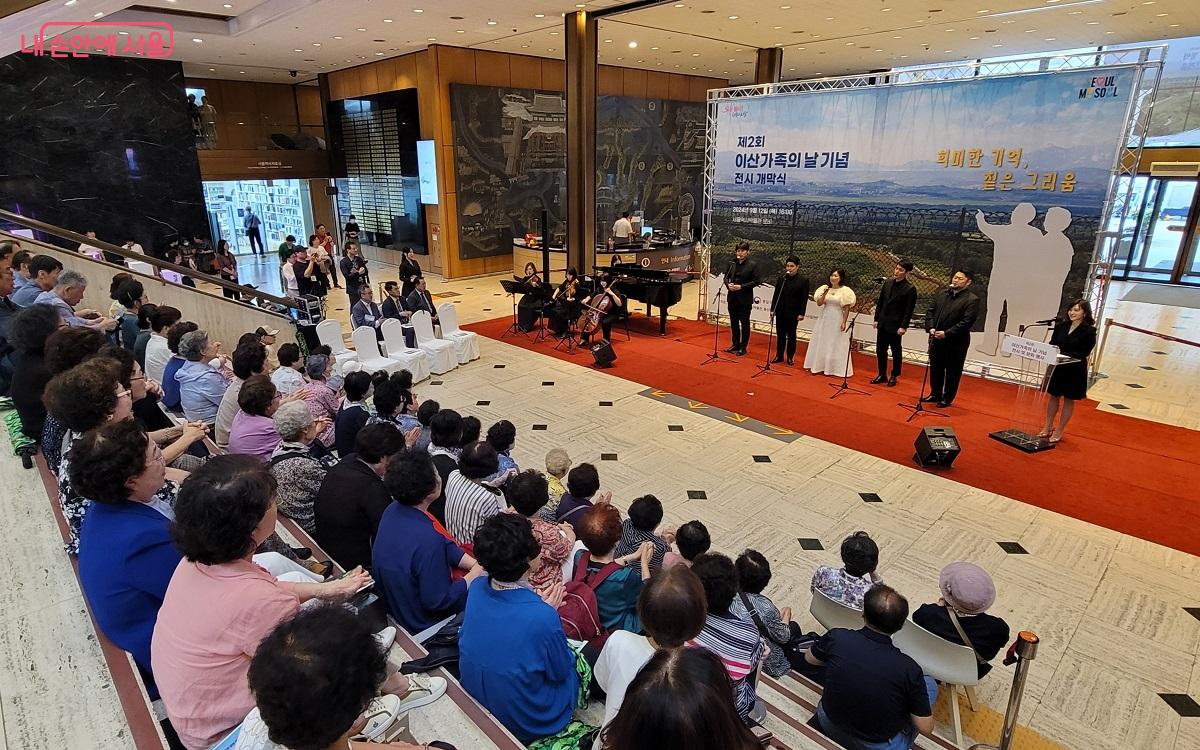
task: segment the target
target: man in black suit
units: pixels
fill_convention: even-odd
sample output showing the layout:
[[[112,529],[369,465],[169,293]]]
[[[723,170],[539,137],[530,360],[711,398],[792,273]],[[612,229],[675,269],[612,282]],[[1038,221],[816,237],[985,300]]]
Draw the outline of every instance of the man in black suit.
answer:
[[[874,313],[874,324],[877,330],[877,347],[878,375],[870,383],[877,384],[886,382],[889,387],[895,386],[902,367],[902,348],[901,341],[911,320],[917,299],[916,287],[906,279],[914,267],[910,261],[902,260],[895,266],[892,278],[884,282],[879,295]],[[892,359],[891,377],[887,378],[888,352],[890,348]]]
[[[798,321],[803,319],[809,297],[809,283],[808,278],[799,274],[799,257],[790,255],[785,261],[785,272],[777,279],[771,303],[771,311],[775,319],[777,342],[776,355],[772,362],[778,363],[784,360],[785,352],[787,365],[792,365],[796,347],[796,337]]]
[[[353,306],[351,310],[351,318],[354,328],[365,326],[374,328],[378,339],[383,341],[383,336],[381,328],[382,324],[385,319],[379,307],[373,300],[373,291],[370,285],[361,285],[360,290],[360,298]]]
[[[393,281],[387,281],[384,285],[385,298],[381,305],[381,309],[382,315],[386,318],[392,318],[407,321],[411,314],[405,307],[405,303],[402,297],[400,283]]]
[[[735,260],[727,270],[724,282],[728,291],[727,300],[733,345],[725,350],[740,356],[745,356],[750,336],[750,321],[754,298],[753,288],[760,283],[757,265],[749,256],[750,247],[748,243],[744,242],[737,245],[735,252]]]
[[[431,294],[427,291],[427,283],[424,276],[418,276],[414,279],[415,287],[405,300],[407,309],[413,313],[424,310],[429,313],[434,324],[438,323],[438,317],[433,302]]]
[[[954,274],[949,288],[937,293],[925,319],[925,330],[930,334],[929,359],[931,393],[921,401],[936,402],[941,409],[949,406],[955,398],[970,343],[971,330],[979,311],[979,299],[969,290],[974,274],[964,269]]]

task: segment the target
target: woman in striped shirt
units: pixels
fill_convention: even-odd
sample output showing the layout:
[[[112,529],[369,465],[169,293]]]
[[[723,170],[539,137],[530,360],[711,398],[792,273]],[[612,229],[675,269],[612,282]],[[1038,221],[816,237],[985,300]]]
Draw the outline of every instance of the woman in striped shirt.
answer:
[[[692,570],[700,579],[706,594],[708,613],[700,634],[690,644],[708,649],[720,658],[733,684],[735,701],[739,715],[744,719],[749,718],[757,700],[754,686],[750,678],[766,654],[762,637],[753,623],[739,618],[730,611],[737,589],[737,576],[734,564],[727,556],[716,553],[704,553],[693,561]]]

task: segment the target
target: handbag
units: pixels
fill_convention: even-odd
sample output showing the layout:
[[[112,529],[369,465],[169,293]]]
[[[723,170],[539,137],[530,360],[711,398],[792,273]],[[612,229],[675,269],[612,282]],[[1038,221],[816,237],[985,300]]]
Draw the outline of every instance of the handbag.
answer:
[[[739,591],[738,594],[743,605],[749,614],[760,633],[772,643],[780,647],[788,661],[794,668],[801,670],[801,665],[807,665],[804,655],[819,637],[814,633],[802,633],[794,623],[790,624],[791,633],[789,639],[782,641],[775,639],[768,630],[751,603],[745,592]]]

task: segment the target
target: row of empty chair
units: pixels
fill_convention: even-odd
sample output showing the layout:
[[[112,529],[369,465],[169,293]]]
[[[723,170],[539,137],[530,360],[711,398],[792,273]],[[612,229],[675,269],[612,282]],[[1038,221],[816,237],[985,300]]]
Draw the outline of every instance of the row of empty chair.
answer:
[[[351,334],[352,349],[346,348],[340,322],[326,319],[316,326],[318,340],[331,348],[337,364],[344,371],[348,363],[355,362],[358,369],[368,372],[384,371],[389,373],[405,369],[412,373],[414,382],[418,382],[434,374],[443,374],[480,357],[479,334],[460,329],[457,320],[457,311],[453,304],[447,303],[438,307],[439,325],[436,329],[429,313],[425,311],[414,312],[408,324],[396,319],[385,320],[380,327],[382,343],[373,327],[359,326]],[[412,328],[416,346],[408,347],[405,336],[405,328]]]

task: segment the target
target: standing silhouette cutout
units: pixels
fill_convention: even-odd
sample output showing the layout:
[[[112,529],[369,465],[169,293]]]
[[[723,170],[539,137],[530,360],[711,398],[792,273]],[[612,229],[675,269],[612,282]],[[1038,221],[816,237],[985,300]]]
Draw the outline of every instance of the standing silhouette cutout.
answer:
[[[986,302],[987,308],[983,341],[976,350],[995,355],[999,347],[1001,318],[1007,309],[1007,332],[1016,333],[1017,321],[1028,317],[1032,301],[1029,292],[1030,278],[1041,265],[1040,253],[1043,243],[1043,233],[1029,224],[1036,217],[1036,209],[1031,203],[1021,202],[1013,209],[1008,225],[988,224],[981,210],[975,213],[979,230],[993,242],[993,264],[988,280]],[[1055,297],[1050,317],[1056,312],[1058,296]],[[1032,307],[1041,309],[1035,302]]]

